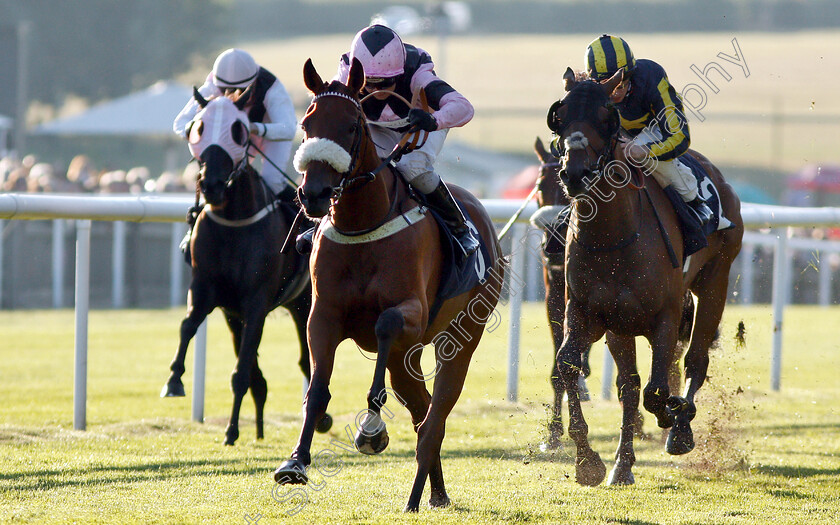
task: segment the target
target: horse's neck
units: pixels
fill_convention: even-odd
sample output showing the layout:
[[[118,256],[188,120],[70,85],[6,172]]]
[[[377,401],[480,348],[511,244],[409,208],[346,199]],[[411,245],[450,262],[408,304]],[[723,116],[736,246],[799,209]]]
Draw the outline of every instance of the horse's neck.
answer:
[[[642,211],[639,190],[627,186],[616,188],[611,185],[602,177],[588,193],[586,199],[577,199],[572,208],[571,227],[580,241],[590,246],[605,247],[611,246],[626,239],[638,230]]]
[[[358,231],[372,228],[383,222],[392,207],[392,201],[394,184],[397,184],[396,176],[389,167],[384,167],[376,176],[374,180],[356,188],[351,187],[342,194],[337,205],[332,207],[331,220],[336,227],[345,231]],[[399,200],[402,192],[398,191],[395,198]]]
[[[272,197],[267,187],[262,181],[261,177],[256,172],[248,171],[241,175],[227,190],[228,196],[227,201],[223,209],[213,211],[227,219],[234,220],[245,219],[251,217],[268,204]]]

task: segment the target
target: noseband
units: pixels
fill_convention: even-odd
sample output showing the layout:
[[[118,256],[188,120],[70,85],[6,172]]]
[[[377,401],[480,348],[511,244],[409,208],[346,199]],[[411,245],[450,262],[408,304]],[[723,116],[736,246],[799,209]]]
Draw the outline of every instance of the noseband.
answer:
[[[330,97],[337,97],[350,101],[357,108],[357,117],[352,129],[354,137],[348,152],[350,160],[347,168],[342,172],[342,176],[337,185],[332,187],[332,195],[333,205],[339,200],[343,192],[348,188],[358,183],[365,184],[374,180],[377,174],[385,165],[380,165],[376,170],[355,175],[358,167],[362,139],[367,135],[367,131],[360,103],[351,96],[335,91],[328,91],[315,96],[312,101],[312,106],[319,98]],[[325,160],[312,158],[305,161],[320,160]]]

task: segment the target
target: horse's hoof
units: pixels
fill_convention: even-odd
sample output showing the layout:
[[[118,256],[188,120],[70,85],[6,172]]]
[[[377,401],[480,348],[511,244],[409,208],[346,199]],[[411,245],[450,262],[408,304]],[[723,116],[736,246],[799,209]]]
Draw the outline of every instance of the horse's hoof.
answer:
[[[331,428],[333,423],[333,419],[329,414],[325,413],[321,420],[316,424],[315,430],[320,433],[324,433],[328,432]]]
[[[234,445],[239,436],[238,428],[234,427],[228,427],[226,430],[226,438],[224,442],[225,445],[232,446]]]
[[[669,433],[666,443],[666,451],[672,455],[682,455],[692,451],[695,446],[693,435],[689,422],[683,422],[677,421]]]
[[[601,459],[598,453],[590,449],[588,453],[580,455],[576,458],[576,482],[581,485],[590,486],[597,486],[606,478],[606,467],[604,463]]]
[[[362,453],[366,455],[375,455],[380,453],[386,449],[389,443],[389,436],[386,429],[384,427],[382,431],[372,436],[368,436],[361,432],[357,433],[355,440],[356,448]]]
[[[632,485],[635,483],[634,476],[630,468],[625,468],[616,463],[610,473],[606,484],[610,486],[617,485]]]
[[[178,381],[176,382],[170,381],[161,389],[160,397],[185,397],[185,390],[182,382]]]
[[[696,415],[696,406],[683,397],[677,396],[670,396],[666,404],[666,410],[669,415],[677,419],[685,420],[687,422],[693,420]]]
[[[418,513],[419,511],[419,502],[418,504],[414,504],[408,503],[404,509],[405,514],[406,513]]]
[[[562,443],[561,439],[564,434],[564,429],[562,424],[562,420],[556,419],[552,419],[548,426],[548,449],[557,449],[561,447]]]
[[[436,508],[443,508],[447,507],[451,505],[451,501],[447,494],[436,494],[433,492],[430,498],[429,503],[431,507]]]
[[[306,466],[298,459],[293,458],[283,462],[274,472],[274,478],[275,482],[282,485],[293,484],[302,484],[304,485],[308,483],[308,478],[306,474]]]
[[[389,443],[389,438],[385,424],[379,415],[368,412],[364,417],[362,421],[361,426],[355,437],[355,447],[362,453],[368,455],[378,454],[385,450]]]

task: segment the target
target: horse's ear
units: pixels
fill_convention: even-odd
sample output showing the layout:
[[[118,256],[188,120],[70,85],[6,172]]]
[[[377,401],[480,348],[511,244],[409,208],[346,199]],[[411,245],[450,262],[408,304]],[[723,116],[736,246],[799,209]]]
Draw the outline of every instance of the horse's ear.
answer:
[[[624,68],[620,68],[611,78],[601,85],[606,95],[609,97],[618,85],[623,81],[624,75]]]
[[[537,137],[534,144],[534,150],[539,158],[543,163],[548,162],[551,156],[549,152],[546,149],[540,137]]]
[[[203,97],[195,86],[193,88],[193,96],[201,108],[205,108],[208,103],[208,101]]]
[[[317,95],[323,91],[325,85],[322,79],[316,70],[310,57],[306,62],[303,70],[304,82],[306,86],[313,94]]]
[[[359,93],[365,84],[365,77],[363,65],[358,59],[354,57],[351,66],[347,84],[353,93]]]
[[[563,76],[564,84],[564,88],[566,92],[570,91],[574,86],[577,83],[575,74],[571,67],[567,67],[566,71],[565,71]]]
[[[246,90],[240,94],[234,102],[234,104],[241,112],[244,108],[253,94],[254,92],[254,83],[248,86]]]

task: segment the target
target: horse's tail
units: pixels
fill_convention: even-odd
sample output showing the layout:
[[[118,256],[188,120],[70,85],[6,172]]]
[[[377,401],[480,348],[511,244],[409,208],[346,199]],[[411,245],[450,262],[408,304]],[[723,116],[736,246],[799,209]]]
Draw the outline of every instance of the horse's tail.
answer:
[[[678,343],[683,347],[688,344],[691,338],[695,313],[695,305],[693,296],[690,291],[686,291],[684,298],[684,302],[678,337]],[[711,344],[713,348],[718,344],[721,330],[717,327]],[[741,330],[742,326],[739,324],[739,334],[742,334]]]

